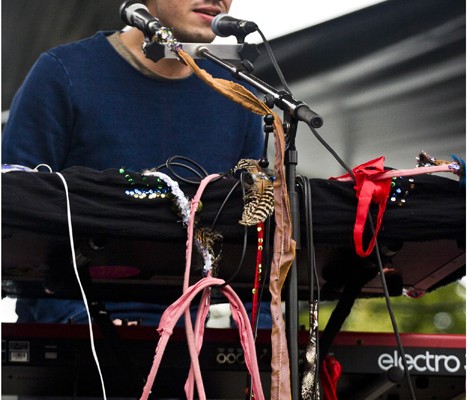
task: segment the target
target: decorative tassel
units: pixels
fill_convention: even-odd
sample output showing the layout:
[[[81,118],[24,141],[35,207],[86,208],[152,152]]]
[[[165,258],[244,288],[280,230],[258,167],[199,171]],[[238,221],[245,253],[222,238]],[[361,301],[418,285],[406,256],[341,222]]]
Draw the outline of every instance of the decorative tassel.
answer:
[[[259,165],[258,161],[250,159],[243,159],[238,162],[233,171],[236,176],[240,173],[245,174],[245,182],[246,190],[244,202],[245,202],[242,218],[239,223],[243,225],[252,226],[264,221],[272,214],[274,210],[273,177],[268,176]]]

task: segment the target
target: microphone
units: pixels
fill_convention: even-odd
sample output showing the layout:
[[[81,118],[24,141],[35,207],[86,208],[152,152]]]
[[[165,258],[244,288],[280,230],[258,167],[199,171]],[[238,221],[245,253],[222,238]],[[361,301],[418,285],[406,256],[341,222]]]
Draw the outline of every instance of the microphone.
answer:
[[[131,26],[136,27],[148,36],[153,36],[157,32],[163,27],[158,19],[151,15],[147,7],[138,0],[129,0],[122,3],[120,7],[120,15],[124,23]]]
[[[225,13],[221,13],[214,18],[212,22],[211,27],[214,33],[218,36],[223,37],[227,37],[232,35],[243,39],[245,36],[258,30],[257,24],[253,22],[244,20],[240,20],[232,17]]]

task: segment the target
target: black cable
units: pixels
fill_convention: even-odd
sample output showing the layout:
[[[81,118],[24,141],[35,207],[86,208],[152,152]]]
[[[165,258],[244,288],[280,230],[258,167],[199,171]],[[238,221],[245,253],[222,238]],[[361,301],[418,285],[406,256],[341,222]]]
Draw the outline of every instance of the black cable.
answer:
[[[291,95],[291,91],[288,85],[278,64],[274,54],[269,43],[267,39],[260,29],[258,29],[258,32],[263,40],[266,49],[270,59],[283,86],[286,91]]]
[[[180,181],[187,184],[198,185],[202,179],[209,175],[208,173],[202,166],[191,159],[183,156],[175,156],[171,157],[163,164],[157,167],[150,170],[151,171],[159,171],[163,169],[168,169],[171,174]],[[199,178],[199,180],[191,180],[176,173],[173,169],[173,167],[178,167],[186,169],[191,172]],[[219,173],[219,176],[211,180],[211,183],[217,182],[219,180],[223,178],[231,173],[231,171],[227,171],[223,173]],[[177,158],[187,162],[187,165],[179,162],[174,162]]]
[[[305,210],[305,230],[307,234],[306,238],[307,244],[307,250],[308,262],[310,263],[309,274],[309,283],[310,287],[309,294],[309,302],[310,308],[314,306],[316,300],[319,305],[320,293],[318,271],[317,272],[313,233],[312,204],[310,181],[302,176],[297,176],[297,182],[302,192],[302,198]],[[319,350],[320,346],[320,336],[318,332],[316,336],[316,360],[318,360],[318,365],[316,369],[315,386],[313,389],[316,393],[320,377],[320,354]],[[314,296],[314,287],[317,286],[317,301]],[[313,322],[310,314],[310,316],[310,333]]]
[[[191,171],[197,176],[201,179],[208,176],[208,172],[199,164],[192,160],[186,157],[178,155],[171,157],[167,160],[165,165],[168,170],[173,174],[173,176],[182,181],[188,183],[197,184],[200,182],[192,181],[181,176],[174,171],[173,167],[176,166],[182,167]],[[185,164],[176,163],[173,161],[178,159],[182,160],[188,163],[188,164]],[[195,170],[197,167],[198,171]],[[191,164],[191,168],[189,164]]]
[[[331,154],[342,167],[347,171],[354,181],[355,181],[355,176],[352,170],[342,159],[337,153],[319,134],[315,128],[310,125],[308,125],[310,129],[314,135],[318,140]]]
[[[234,271],[228,279],[224,279],[224,283],[221,284],[213,287],[222,288],[230,284],[236,277],[242,268],[244,260],[246,254],[248,235],[248,227],[246,226],[245,225],[244,230],[242,252],[239,263]]]
[[[185,169],[191,172],[195,175],[201,179],[203,179],[206,175],[201,174],[200,172],[195,170],[196,169],[185,164],[175,162],[171,162],[168,166],[166,165],[165,165],[171,174],[180,181],[191,184],[196,184],[200,182],[198,181],[193,181],[183,177],[175,172],[173,169],[175,167],[180,167]]]
[[[379,271],[381,281],[383,288],[384,295],[388,311],[396,338],[398,349],[401,355],[403,365],[406,376],[411,399],[415,400],[416,398],[414,390],[411,379],[411,375],[408,366],[405,354],[405,352],[400,335],[397,323],[390,300],[389,293],[385,276],[382,263],[381,256],[378,245],[377,239],[375,237],[375,252],[377,259],[377,263]],[[372,232],[374,232],[374,225],[372,216],[369,213],[369,221],[371,228]]]
[[[244,259],[246,254],[248,235],[248,228],[245,224],[244,229],[243,242],[241,258],[239,263],[234,271],[228,279],[224,280],[224,283],[215,287],[219,288],[222,288],[229,284],[234,280],[240,271],[243,265]],[[243,182],[243,177],[244,173],[242,171],[239,178],[242,190],[242,198],[245,199],[245,188]]]
[[[201,179],[207,176],[207,172],[198,164],[194,161],[186,157],[178,156],[174,156],[168,159],[167,159],[165,163],[153,168],[146,170],[149,172],[159,172],[164,169],[168,169],[172,174],[175,177],[186,183],[193,184],[198,184],[200,181],[192,181],[179,175],[173,171],[173,167],[178,167],[186,169],[190,171],[199,178]],[[181,158],[186,161],[190,164],[193,166],[172,161],[177,158]],[[194,169],[197,168],[198,170]]]
[[[233,193],[240,183],[240,181],[236,181],[232,188],[231,188],[229,192],[226,196],[223,202],[219,208],[213,221],[211,225],[211,230],[214,230],[214,228],[228,200],[229,200]]]

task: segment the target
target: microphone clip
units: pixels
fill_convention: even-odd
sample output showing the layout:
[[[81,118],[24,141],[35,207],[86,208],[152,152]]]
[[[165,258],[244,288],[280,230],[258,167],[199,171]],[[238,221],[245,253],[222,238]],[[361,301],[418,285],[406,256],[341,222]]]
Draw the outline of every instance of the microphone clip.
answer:
[[[148,58],[155,62],[158,61],[166,56],[166,48],[173,54],[174,58],[180,59],[178,55],[178,51],[183,48],[181,43],[177,41],[170,29],[162,26],[155,32],[153,36],[149,36],[145,35],[145,39],[143,45],[143,51]]]

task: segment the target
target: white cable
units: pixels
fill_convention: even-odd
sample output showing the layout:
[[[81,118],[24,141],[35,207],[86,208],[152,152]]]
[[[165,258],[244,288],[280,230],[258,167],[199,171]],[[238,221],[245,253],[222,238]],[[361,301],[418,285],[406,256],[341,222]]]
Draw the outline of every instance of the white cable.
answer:
[[[97,354],[95,349],[95,345],[94,338],[91,321],[91,317],[88,304],[87,298],[83,287],[81,281],[78,271],[76,260],[76,256],[74,246],[74,242],[72,225],[71,216],[71,211],[69,194],[67,182],[60,172],[56,172],[62,181],[64,186],[66,197],[67,216],[67,220],[70,242],[73,266],[74,270],[80,289],[82,296],[83,301],[85,306],[88,318],[88,324],[90,336],[91,346],[92,353],[94,358],[99,375],[103,394],[103,399],[107,400],[105,385],[100,365]]]
[[[48,169],[51,173],[53,172],[51,167],[49,165],[45,164],[38,164],[34,169],[34,171],[38,172],[40,167],[44,167]]]

